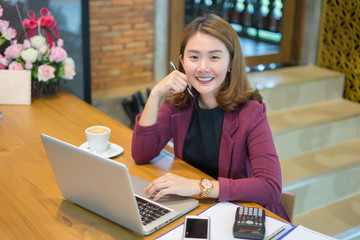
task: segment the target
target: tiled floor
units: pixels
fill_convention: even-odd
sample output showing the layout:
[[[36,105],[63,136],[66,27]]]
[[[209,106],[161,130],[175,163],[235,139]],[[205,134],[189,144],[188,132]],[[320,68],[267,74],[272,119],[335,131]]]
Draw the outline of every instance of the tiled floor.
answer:
[[[122,100],[127,96],[119,96],[121,97],[112,98],[100,99],[96,99],[92,101],[92,105],[98,109],[126,126],[130,127],[130,120],[128,116],[126,114],[122,106]]]
[[[125,112],[123,107],[122,102],[124,98],[130,99],[132,94],[133,94],[139,90],[142,94],[144,101],[146,101],[146,92],[145,94],[147,88],[151,88],[154,86],[155,82],[149,83],[133,85],[120,88],[114,88],[106,90],[94,92],[93,94],[92,105],[101,111],[105,113],[126,126],[130,127],[130,120]]]

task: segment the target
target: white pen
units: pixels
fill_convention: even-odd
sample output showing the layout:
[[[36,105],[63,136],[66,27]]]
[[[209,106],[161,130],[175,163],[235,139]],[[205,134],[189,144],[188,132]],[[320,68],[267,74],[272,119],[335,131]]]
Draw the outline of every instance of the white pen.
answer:
[[[170,60],[170,64],[174,70],[177,70],[173,62],[171,61]],[[190,95],[194,98],[194,97],[191,91],[188,86],[186,87]]]

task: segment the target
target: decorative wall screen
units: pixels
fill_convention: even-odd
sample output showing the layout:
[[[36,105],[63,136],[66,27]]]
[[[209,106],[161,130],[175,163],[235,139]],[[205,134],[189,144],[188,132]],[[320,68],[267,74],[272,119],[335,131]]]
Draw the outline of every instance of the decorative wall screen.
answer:
[[[359,17],[360,1],[349,1],[327,0],[323,2],[323,8],[321,29],[319,45],[317,65],[327,68],[342,72],[345,74],[345,86],[344,97],[356,102],[360,102],[360,19]]]

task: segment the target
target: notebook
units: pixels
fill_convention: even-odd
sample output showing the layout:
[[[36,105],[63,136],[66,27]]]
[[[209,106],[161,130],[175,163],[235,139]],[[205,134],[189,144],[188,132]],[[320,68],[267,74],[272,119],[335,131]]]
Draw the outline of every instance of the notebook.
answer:
[[[127,168],[124,164],[118,162],[87,151],[44,134],[40,135],[58,185],[62,195],[66,199],[122,226],[143,235],[148,235],[174,220],[185,214],[198,206],[198,200],[192,198],[173,195],[166,196],[155,202],[148,199],[144,196],[144,189],[150,182],[130,174]],[[150,205],[152,211],[141,215],[140,211],[144,211]]]

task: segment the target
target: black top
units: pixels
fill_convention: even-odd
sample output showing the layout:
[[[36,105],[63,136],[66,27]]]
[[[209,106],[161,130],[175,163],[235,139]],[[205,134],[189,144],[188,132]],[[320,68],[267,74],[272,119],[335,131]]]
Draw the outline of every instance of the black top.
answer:
[[[202,171],[216,179],[218,178],[218,164],[220,144],[224,112],[221,108],[218,107],[213,109],[201,109],[198,104],[198,100],[197,100],[186,136],[184,145],[183,154],[184,161],[188,163]]]

